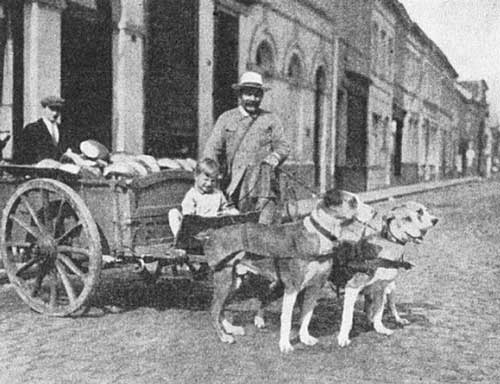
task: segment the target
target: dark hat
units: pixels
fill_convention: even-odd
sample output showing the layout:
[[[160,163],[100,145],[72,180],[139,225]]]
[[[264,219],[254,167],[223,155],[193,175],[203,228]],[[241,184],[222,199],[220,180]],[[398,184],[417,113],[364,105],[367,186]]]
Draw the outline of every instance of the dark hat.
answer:
[[[263,82],[262,75],[256,72],[248,71],[243,73],[240,79],[239,83],[231,85],[234,90],[239,90],[243,88],[256,88],[265,91],[269,90],[269,87],[264,87]]]
[[[42,99],[41,102],[42,107],[61,107],[64,105],[65,101],[63,98],[56,96],[47,96]]]

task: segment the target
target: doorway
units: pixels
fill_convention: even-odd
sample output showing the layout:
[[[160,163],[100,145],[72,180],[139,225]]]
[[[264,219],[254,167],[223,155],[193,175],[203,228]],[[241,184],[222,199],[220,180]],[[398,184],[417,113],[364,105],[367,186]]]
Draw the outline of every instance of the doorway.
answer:
[[[392,158],[392,170],[393,176],[397,178],[401,177],[402,163],[402,147],[403,129],[403,125],[404,125],[403,121],[399,119],[394,120],[395,125],[394,140],[394,146]]]
[[[321,181],[321,153],[322,133],[324,114],[325,95],[326,85],[326,74],[323,67],[319,67],[316,72],[315,79],[315,93],[314,116],[313,154],[314,172],[314,180],[315,186],[319,186]]]
[[[149,0],[147,4],[147,36],[145,60],[146,69],[145,82],[145,152],[156,157],[163,157],[196,158],[198,143],[198,0]]]
[[[112,86],[112,32],[111,5],[109,0],[97,0],[95,9],[88,8],[71,2],[62,14],[61,39],[61,95],[66,101],[63,122],[67,135],[61,138],[64,148],[69,146],[77,148],[80,142],[87,139],[94,139],[100,142],[110,149],[112,145],[112,101],[113,97]]]
[[[214,119],[216,119],[224,112],[237,106],[237,99],[230,85],[238,82],[238,57],[239,16],[226,12],[221,9],[216,9],[214,17],[215,30],[214,33],[214,89],[213,95],[214,111]]]

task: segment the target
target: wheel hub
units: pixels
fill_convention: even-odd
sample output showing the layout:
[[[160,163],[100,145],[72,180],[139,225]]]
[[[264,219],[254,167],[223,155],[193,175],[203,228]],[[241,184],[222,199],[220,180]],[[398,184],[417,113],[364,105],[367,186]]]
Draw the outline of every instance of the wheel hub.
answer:
[[[43,235],[39,240],[37,244],[38,249],[41,256],[43,257],[55,259],[57,254],[57,244],[55,240],[52,236],[48,235]]]

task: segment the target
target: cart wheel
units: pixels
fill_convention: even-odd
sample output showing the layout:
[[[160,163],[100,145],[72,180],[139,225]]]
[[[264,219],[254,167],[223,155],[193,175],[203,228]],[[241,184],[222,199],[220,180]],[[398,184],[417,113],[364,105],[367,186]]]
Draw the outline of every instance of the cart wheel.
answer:
[[[22,184],[8,200],[2,214],[0,233],[0,253],[9,279],[22,299],[35,311],[52,316],[64,316],[77,313],[80,309],[84,309],[86,303],[99,281],[102,259],[100,238],[97,226],[84,202],[73,189],[62,183],[51,179],[35,179]]]

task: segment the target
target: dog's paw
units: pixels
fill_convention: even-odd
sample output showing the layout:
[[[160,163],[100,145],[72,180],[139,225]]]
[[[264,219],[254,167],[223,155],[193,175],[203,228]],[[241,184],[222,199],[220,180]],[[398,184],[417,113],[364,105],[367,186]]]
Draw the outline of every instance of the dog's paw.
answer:
[[[384,335],[389,336],[393,334],[394,332],[394,331],[387,328],[381,324],[374,324],[374,328],[376,332]]]
[[[235,341],[234,337],[228,334],[222,334],[220,338],[223,343],[231,344],[235,343]]]
[[[292,346],[288,340],[284,341],[280,340],[279,344],[280,350],[283,353],[290,353],[294,351],[294,347]]]
[[[264,318],[263,318],[259,316],[255,316],[254,319],[254,324],[256,328],[261,329],[265,328],[266,326]]]
[[[222,325],[225,331],[229,334],[235,335],[238,336],[243,336],[245,335],[245,331],[243,327],[239,326],[235,326],[225,319],[222,321]]]
[[[308,334],[306,335],[300,335],[300,341],[305,345],[309,346],[313,346],[318,343],[318,339]]]
[[[344,347],[348,346],[351,342],[347,335],[345,335],[339,334],[337,338],[338,344],[340,347]]]
[[[395,320],[397,324],[399,324],[401,326],[405,326],[411,324],[409,323],[411,322],[406,319],[400,318],[396,318]]]
[[[245,331],[243,327],[239,326],[232,326],[228,331],[227,329],[228,333],[229,333],[236,336],[243,336],[245,335]]]

